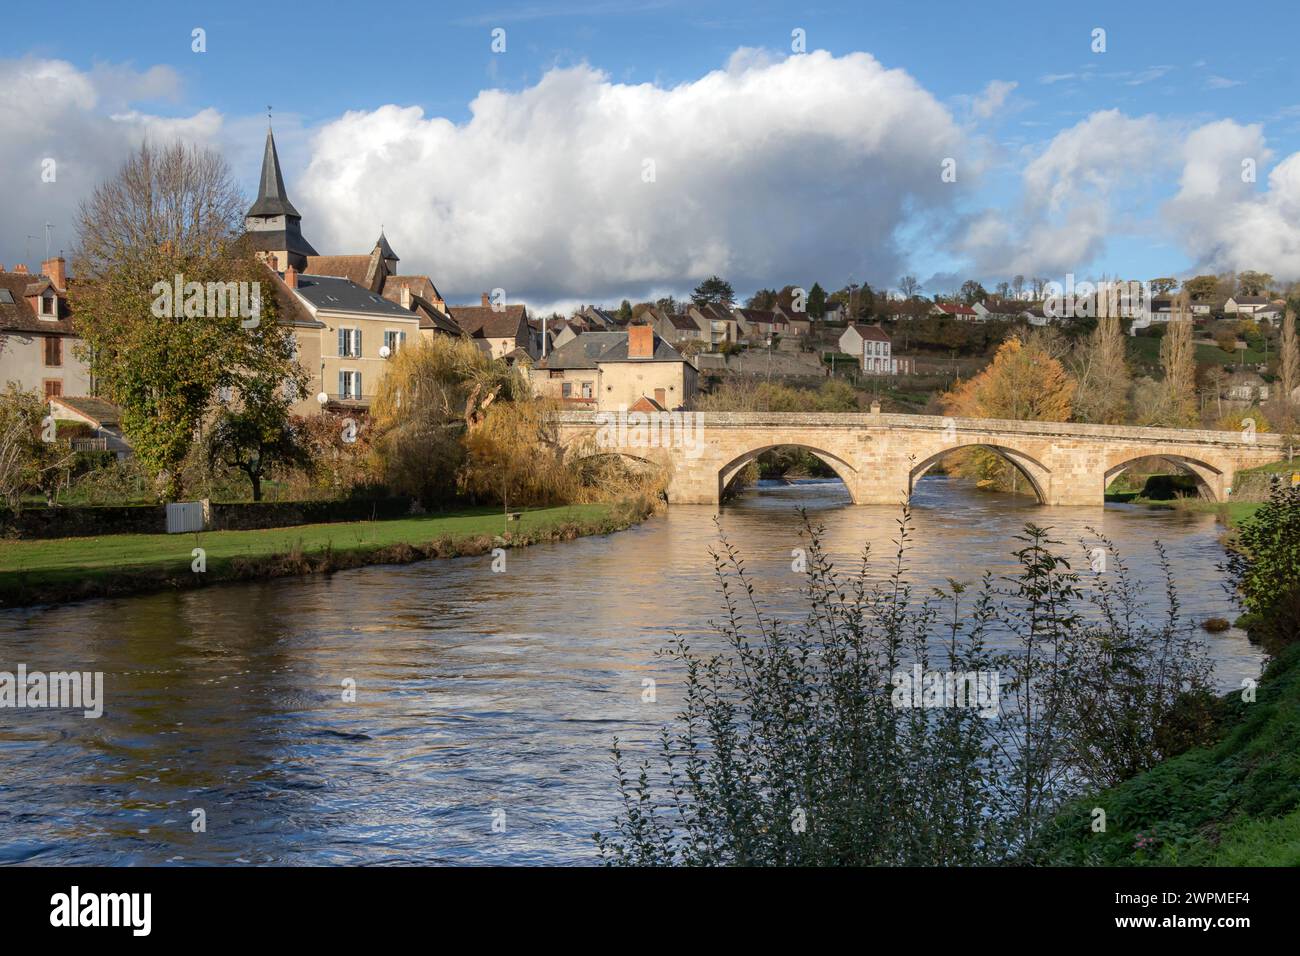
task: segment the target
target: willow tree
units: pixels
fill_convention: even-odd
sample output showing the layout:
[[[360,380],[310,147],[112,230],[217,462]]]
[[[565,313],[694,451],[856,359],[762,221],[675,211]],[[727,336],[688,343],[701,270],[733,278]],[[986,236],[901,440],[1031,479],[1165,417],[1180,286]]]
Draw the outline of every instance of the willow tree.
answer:
[[[1160,356],[1164,377],[1165,406],[1157,423],[1177,427],[1186,427],[1196,424],[1198,420],[1196,393],[1196,367],[1192,337],[1193,324],[1186,310],[1184,301],[1178,301],[1160,346]]]
[[[401,348],[391,360],[372,406],[376,454],[380,475],[390,488],[420,499],[426,506],[445,502],[456,494],[467,459],[466,440],[468,434],[483,425],[491,409],[499,403],[511,403],[528,397],[529,389],[519,372],[479,350],[470,339],[438,336]]]
[[[208,413],[216,408],[219,394],[246,402],[264,390],[246,386],[251,381],[292,377],[292,349],[288,331],[276,323],[275,295],[260,295],[262,284],[273,281],[267,269],[239,247],[244,201],[222,156],[209,149],[177,143],[161,147],[145,142],[110,180],[99,185],[79,209],[79,243],[74,259],[77,280],[69,290],[86,356],[101,395],[122,407],[122,425],[140,463],[154,479],[159,496],[172,501],[182,493],[181,468]]]

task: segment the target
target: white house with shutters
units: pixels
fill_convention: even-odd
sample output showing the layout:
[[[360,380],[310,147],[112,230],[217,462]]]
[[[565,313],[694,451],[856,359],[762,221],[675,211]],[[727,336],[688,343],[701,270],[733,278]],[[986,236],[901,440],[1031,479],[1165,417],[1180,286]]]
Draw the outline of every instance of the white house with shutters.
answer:
[[[869,375],[889,375],[910,374],[914,369],[912,358],[893,356],[891,337],[878,325],[869,326],[857,323],[849,325],[841,335],[839,341],[839,351],[856,356],[863,372]]]

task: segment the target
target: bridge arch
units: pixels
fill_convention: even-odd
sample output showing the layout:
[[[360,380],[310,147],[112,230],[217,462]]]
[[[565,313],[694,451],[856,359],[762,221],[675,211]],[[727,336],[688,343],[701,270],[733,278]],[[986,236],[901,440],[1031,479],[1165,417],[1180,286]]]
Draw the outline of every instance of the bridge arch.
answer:
[[[1223,496],[1223,470],[1204,460],[1185,455],[1154,450],[1143,454],[1137,454],[1127,451],[1108,466],[1103,479],[1103,494],[1115,478],[1127,470],[1133,463],[1143,459],[1158,459],[1169,462],[1196,479],[1197,486],[1202,496],[1213,501],[1221,501]]]
[[[718,500],[722,501],[727,488],[742,469],[766,452],[781,448],[797,448],[811,453],[834,471],[844,484],[854,504],[858,504],[857,478],[860,471],[841,457],[822,448],[795,441],[775,442],[754,448],[732,459],[721,467],[718,472]]]
[[[1026,480],[1040,504],[1048,504],[1051,475],[1049,469],[1035,458],[1021,451],[1007,446],[985,442],[972,441],[942,449],[912,467],[908,479],[908,496],[914,492],[916,483],[936,464],[946,456],[963,449],[980,449],[993,452],[1013,466]]]

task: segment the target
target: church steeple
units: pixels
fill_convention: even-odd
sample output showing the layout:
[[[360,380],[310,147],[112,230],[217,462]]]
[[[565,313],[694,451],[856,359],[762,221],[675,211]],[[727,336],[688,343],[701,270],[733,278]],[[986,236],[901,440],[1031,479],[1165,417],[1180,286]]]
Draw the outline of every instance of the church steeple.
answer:
[[[276,270],[282,270],[291,265],[300,272],[305,270],[308,256],[316,256],[316,251],[301,233],[301,216],[287,197],[272,131],[268,125],[258,196],[245,217],[246,240],[254,251],[266,259],[274,259]]]
[[[258,194],[257,199],[248,212],[247,216],[272,216],[283,215],[301,219],[300,215],[287,197],[272,131],[268,126]]]

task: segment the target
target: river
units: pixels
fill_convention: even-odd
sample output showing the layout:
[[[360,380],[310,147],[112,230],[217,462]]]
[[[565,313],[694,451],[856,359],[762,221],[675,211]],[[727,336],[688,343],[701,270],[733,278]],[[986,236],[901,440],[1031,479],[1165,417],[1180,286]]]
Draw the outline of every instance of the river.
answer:
[[[646,742],[673,713],[673,683],[654,654],[673,629],[702,636],[719,609],[707,547],[717,540],[712,508],[679,506],[622,534],[537,546],[509,554],[505,573],[493,573],[490,556],[357,569],[325,577],[280,580],[0,613],[0,669],[103,671],[107,704],[99,720],[60,710],[0,709],[0,864],[213,864],[594,863],[591,833],[607,827],[618,803],[608,755],[611,739]],[[1041,508],[1028,500],[981,493],[961,481],[936,476],[920,481],[914,500],[913,581],[977,580],[985,569],[1011,569],[1012,536],[1028,521],[1051,527],[1073,558],[1088,524],[1110,537],[1155,598],[1164,593],[1151,542],[1167,545],[1188,619],[1235,615],[1216,568],[1223,555],[1212,516],[1118,505],[1092,510]],[[851,506],[842,484],[835,480],[761,484],[721,510],[720,526],[744,555],[764,594],[796,612],[790,549],[800,546],[798,505],[827,526],[827,546],[847,564],[868,540],[883,557],[897,531],[897,508]],[[1239,631],[1208,637],[1219,685],[1226,689],[1259,674],[1262,656]],[[659,681],[656,703],[642,703],[642,679]],[[356,702],[344,702],[343,681],[355,681]],[[193,832],[199,808],[206,830]]]

